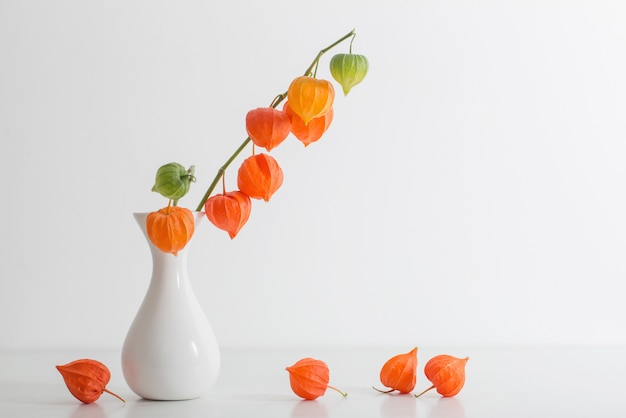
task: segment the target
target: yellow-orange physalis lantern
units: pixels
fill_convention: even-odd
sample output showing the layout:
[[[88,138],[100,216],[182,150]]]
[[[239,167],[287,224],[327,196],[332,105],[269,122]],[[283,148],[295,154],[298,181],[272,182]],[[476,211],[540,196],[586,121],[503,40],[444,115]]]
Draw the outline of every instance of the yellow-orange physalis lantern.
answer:
[[[249,218],[251,211],[251,200],[247,195],[239,191],[234,191],[216,195],[209,198],[205,203],[205,212],[208,219],[218,228],[227,232],[232,240],[245,224]]]
[[[332,122],[334,114],[333,107],[323,115],[313,119],[307,124],[296,114],[294,112],[289,105],[289,101],[284,104],[283,110],[291,119],[291,131],[297,139],[303,143],[305,147],[314,142],[320,139],[322,135],[326,132]]]
[[[300,76],[293,80],[288,89],[288,99],[291,108],[303,121],[306,125],[313,119],[322,116],[332,108],[335,95],[335,91],[332,83],[326,80],[318,79],[308,76]]]
[[[272,195],[279,189],[283,182],[283,174],[282,170],[275,159],[267,154],[262,153],[253,155],[245,160],[239,168],[237,181],[239,190],[247,195],[251,198],[269,201]]]
[[[269,151],[284,141],[290,133],[291,127],[291,121],[288,115],[281,111],[269,107],[267,108],[259,108],[249,111],[246,116],[246,130],[252,142],[257,146],[266,148]]]
[[[146,221],[146,230],[149,240],[159,249],[164,252],[172,254],[176,256],[178,251],[182,250],[193,236],[195,224],[194,217],[192,213],[189,209],[177,206],[169,206],[148,214]]]

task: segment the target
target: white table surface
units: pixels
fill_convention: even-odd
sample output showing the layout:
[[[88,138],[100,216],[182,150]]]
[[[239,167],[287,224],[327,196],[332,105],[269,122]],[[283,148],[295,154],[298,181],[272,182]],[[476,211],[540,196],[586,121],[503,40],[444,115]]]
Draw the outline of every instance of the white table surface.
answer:
[[[88,350],[0,352],[0,418],[34,417],[39,418],[165,417],[170,418],[205,417],[352,417],[356,418],[381,417],[431,418],[440,417],[479,418],[596,417],[626,417],[626,347],[418,347],[418,380],[415,393],[430,386],[423,374],[423,366],[430,357],[443,353],[463,357],[468,356],[466,385],[455,398],[442,398],[433,390],[417,399],[410,395],[392,395],[376,393],[371,386],[382,387],[378,378],[379,369],[390,356],[409,351],[412,346],[398,348],[274,349],[222,349],[222,372],[215,386],[207,395],[194,400],[170,402],[145,401],[137,397],[126,385],[121,372],[119,351]],[[107,388],[128,400],[125,404],[105,393],[95,404],[83,405],[70,394],[55,367],[79,358],[91,358],[104,362],[111,370],[113,376]],[[304,357],[314,357],[325,361],[330,367],[331,384],[347,392],[347,399],[331,389],[315,401],[302,401],[292,393],[285,367]]]

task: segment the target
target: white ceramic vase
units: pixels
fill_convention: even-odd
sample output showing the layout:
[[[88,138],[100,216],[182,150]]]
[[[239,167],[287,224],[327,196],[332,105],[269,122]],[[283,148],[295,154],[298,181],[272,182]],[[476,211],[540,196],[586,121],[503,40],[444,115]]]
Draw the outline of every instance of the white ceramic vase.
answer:
[[[127,334],[122,351],[122,368],[125,379],[131,389],[142,398],[153,400],[182,400],[200,397],[212,387],[218,377],[220,365],[220,352],[213,330],[191,287],[187,270],[187,254],[190,243],[175,256],[161,251],[147,239],[146,228],[147,213],[134,213],[134,217],[144,234],[150,247],[153,263],[151,280],[145,297]],[[196,226],[204,213],[196,213]]]

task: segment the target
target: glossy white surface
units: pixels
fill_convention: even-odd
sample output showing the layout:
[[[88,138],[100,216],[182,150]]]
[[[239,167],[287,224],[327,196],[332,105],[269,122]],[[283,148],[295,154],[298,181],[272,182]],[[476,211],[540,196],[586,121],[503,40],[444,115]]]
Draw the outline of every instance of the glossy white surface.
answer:
[[[524,347],[520,348],[464,347],[420,348],[416,392],[428,385],[423,375],[423,366],[429,357],[446,352],[453,355],[469,356],[466,385],[456,397],[443,399],[432,391],[417,399],[410,395],[386,395],[375,392],[370,386],[379,385],[378,371],[386,359],[412,347],[335,349],[223,349],[222,372],[215,386],[204,396],[193,400],[164,402],[140,400],[124,383],[119,366],[119,352],[106,351],[0,353],[0,416],[13,418],[32,417],[93,417],[152,417],[272,417],[391,417],[424,418],[447,417],[453,418],[626,417],[626,347]],[[112,378],[108,388],[126,398],[126,405],[105,394],[95,404],[82,405],[71,396],[54,366],[80,357],[92,357],[103,361],[111,368]],[[331,384],[349,393],[345,399],[332,390],[316,401],[302,401],[291,392],[285,367],[306,356],[320,358],[327,362],[331,371]]]
[[[176,256],[160,251],[147,239],[152,254],[153,266],[151,280],[144,299],[126,337],[122,352],[122,366],[125,379],[132,390],[143,398],[157,400],[180,400],[196,398],[206,393],[213,385],[218,377],[220,366],[220,352],[214,332],[192,288],[187,271],[187,253],[193,239]],[[146,221],[147,213],[135,213],[134,217],[146,237]],[[196,213],[196,224],[203,218],[203,213]]]

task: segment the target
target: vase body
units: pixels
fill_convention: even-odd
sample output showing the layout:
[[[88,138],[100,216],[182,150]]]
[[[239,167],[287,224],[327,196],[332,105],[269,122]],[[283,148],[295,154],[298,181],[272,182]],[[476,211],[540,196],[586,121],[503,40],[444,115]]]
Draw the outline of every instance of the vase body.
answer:
[[[143,232],[150,247],[153,262],[151,278],[147,292],[125,339],[122,351],[122,368],[125,379],[131,389],[142,398],[154,400],[182,400],[200,397],[210,389],[218,377],[220,365],[220,352],[213,330],[191,287],[187,270],[187,255],[189,246],[192,240],[176,256],[161,251],[151,243],[147,237],[146,228],[147,213],[135,213],[134,217]],[[196,226],[203,213],[195,213]]]

